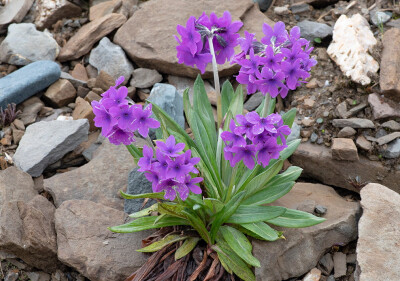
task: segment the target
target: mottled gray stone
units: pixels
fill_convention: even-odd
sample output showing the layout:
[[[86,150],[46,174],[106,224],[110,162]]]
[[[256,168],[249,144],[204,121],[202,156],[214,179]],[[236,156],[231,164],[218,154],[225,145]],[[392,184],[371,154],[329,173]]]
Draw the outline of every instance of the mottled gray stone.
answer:
[[[153,86],[153,85],[162,81],[162,77],[157,70],[153,69],[142,68],[138,68],[133,71],[132,76],[133,76],[130,82],[131,86],[133,86],[137,88],[148,88]]]
[[[388,144],[386,149],[382,152],[382,155],[384,158],[393,159],[400,157],[400,139],[396,139],[396,140]]]
[[[8,35],[2,42],[0,45],[0,61],[16,65],[26,65],[35,61],[44,60],[55,60],[59,52],[59,46],[49,32],[43,32],[37,31],[35,25],[30,23],[23,23],[19,24],[11,24],[8,28]]]
[[[115,79],[119,78],[120,76],[124,76],[126,80],[129,79],[134,69],[131,63],[130,63],[121,47],[117,45],[112,43],[106,36],[100,42],[98,46],[91,51],[89,59],[89,63],[93,66],[97,68],[98,72],[102,70],[106,72],[110,75]]]
[[[291,129],[291,132],[287,139],[288,142],[293,140],[298,139],[300,138],[300,134],[301,126],[300,126],[295,122],[294,122]]]
[[[370,19],[373,24],[378,27],[384,24],[390,20],[391,18],[391,13],[388,13],[380,11],[371,11],[370,14]]]
[[[88,136],[89,124],[88,119],[83,119],[79,120],[61,121],[58,120],[46,122],[38,122],[31,125],[27,128],[25,133],[21,140],[14,156],[14,160],[17,167],[35,177],[40,176],[47,166],[56,162],[62,158],[67,153],[74,150],[79,144],[86,140]]]
[[[60,68],[55,62],[49,61],[39,61],[30,64],[0,79],[0,107],[5,108],[8,104],[13,103],[19,104],[21,102],[49,86],[59,79],[60,75]]]
[[[251,95],[247,101],[245,102],[244,107],[246,110],[251,111],[255,110],[262,102],[263,98],[264,100],[264,96],[261,92],[257,92],[257,93]]]
[[[271,5],[273,1],[271,0],[253,0],[253,2],[258,3],[260,10],[263,12],[267,11],[270,6]]]
[[[126,193],[131,194],[152,193],[152,183],[145,177],[143,172],[138,172],[138,168],[134,168],[130,173],[128,179],[128,185]],[[157,202],[153,200],[148,200],[147,205],[143,206],[144,199],[125,199],[124,208],[125,213],[131,214],[132,213],[137,212],[142,209],[150,206]]]
[[[315,38],[319,38],[323,39],[329,36],[332,36],[333,29],[329,25],[322,23],[315,22],[307,20],[303,20],[297,24],[301,31],[301,37],[302,37],[312,42]]]
[[[334,119],[332,122],[333,126],[342,128],[342,127],[361,128],[365,129],[367,128],[371,128],[371,129],[375,128],[375,127],[374,123],[370,120],[369,119],[355,118],[351,118],[349,119]]]

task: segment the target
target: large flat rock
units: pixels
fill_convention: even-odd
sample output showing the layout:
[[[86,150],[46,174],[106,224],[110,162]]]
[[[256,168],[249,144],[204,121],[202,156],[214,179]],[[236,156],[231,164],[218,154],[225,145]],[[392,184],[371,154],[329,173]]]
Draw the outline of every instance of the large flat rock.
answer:
[[[363,214],[359,222],[359,237],[357,245],[357,259],[361,272],[359,281],[388,280],[400,280],[400,253],[399,249],[400,243],[400,225],[399,221],[400,213],[400,195],[397,193],[380,184],[370,183],[361,190],[361,203],[363,210]]]
[[[332,158],[331,149],[324,147],[326,146],[307,143],[301,143],[298,148],[291,157],[291,163],[304,169],[303,170],[302,176],[308,178],[312,178],[326,184],[348,189],[357,192],[361,191],[348,182],[358,177],[361,182],[378,182],[397,192],[400,192],[400,171],[394,171],[387,168],[379,161],[372,161],[361,155],[359,155],[359,161],[355,161],[349,162],[336,160]]]
[[[259,41],[262,36],[262,23],[266,22],[272,25],[274,24],[262,13],[258,9],[251,0],[243,0],[239,1],[231,0],[225,1],[211,0],[197,1],[175,0],[155,0],[144,3],[141,7],[117,32],[114,38],[114,42],[122,47],[133,61],[135,61],[139,66],[152,69],[156,69],[161,72],[179,76],[183,76],[196,77],[199,72],[197,69],[182,64],[178,64],[178,60],[176,56],[176,47],[177,43],[173,36],[178,34],[175,27],[179,24],[184,25],[190,16],[199,17],[204,11],[208,14],[214,12],[220,17],[226,9],[232,14],[232,21],[241,20],[245,24],[240,31],[247,30],[250,32],[256,32]],[[238,66],[228,63],[219,66],[219,72],[220,76],[230,75],[238,71]],[[211,64],[206,69],[205,77],[211,77],[212,73]]]
[[[28,126],[24,135],[21,140],[14,156],[14,160],[17,167],[35,177],[39,177],[47,166],[56,162],[62,158],[67,153],[74,150],[78,145],[87,140],[89,128],[89,122],[85,119],[81,119],[79,120],[72,120],[64,121],[56,120],[47,122],[45,121],[38,122]]]
[[[137,270],[149,258],[145,254],[134,251],[141,248],[141,242],[145,237],[149,235],[148,231],[136,233],[129,233],[123,234],[110,232],[107,227],[113,226],[125,223],[126,215],[124,212],[91,201],[83,200],[70,200],[65,202],[56,210],[55,217],[55,225],[57,233],[58,257],[62,262],[74,268],[92,281],[123,281],[131,274]]]
[[[56,175],[50,178],[44,180],[44,189],[48,191],[52,195],[56,207],[59,207],[64,201],[76,199],[88,200],[123,211],[124,209],[124,201],[119,195],[119,190],[125,189],[127,185],[129,172],[135,167],[132,157],[124,145],[117,146],[112,144],[111,145],[107,139],[96,152],[95,156],[90,162],[79,168],[66,173]]]
[[[45,89],[59,79],[61,72],[60,67],[54,61],[38,61],[23,67],[0,79],[0,107],[4,109],[8,104],[13,103],[18,104],[32,96],[40,91]]]
[[[323,216],[327,220],[320,224],[310,227],[298,229],[290,229],[280,228],[287,240],[282,239],[272,242],[253,240],[253,254],[261,261],[261,267],[255,269],[256,279],[260,281],[267,281],[284,280],[302,275],[315,267],[320,259],[332,245],[344,243],[345,244],[357,239],[357,225],[361,210],[358,202],[348,202],[336,193],[333,188],[321,184],[297,183],[288,194],[274,202],[273,205],[284,206],[292,209],[296,209],[310,202],[317,205],[321,205],[327,208],[327,213]]]

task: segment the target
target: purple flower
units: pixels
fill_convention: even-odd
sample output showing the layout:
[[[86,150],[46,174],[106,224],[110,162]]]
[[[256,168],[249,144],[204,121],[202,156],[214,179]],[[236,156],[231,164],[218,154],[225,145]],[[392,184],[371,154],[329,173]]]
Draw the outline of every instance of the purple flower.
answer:
[[[108,133],[106,137],[109,139],[110,143],[117,145],[123,144],[125,145],[129,145],[133,142],[135,141],[133,132],[123,130],[117,126],[114,126],[110,132]]]
[[[93,110],[94,115],[95,113],[94,123],[96,127],[101,127],[102,129],[102,136],[106,136],[108,133],[113,127],[117,122],[117,120],[112,117],[102,104],[97,101],[92,101],[91,106],[92,104]]]
[[[294,63],[282,62],[281,64],[282,72],[285,74],[286,78],[286,83],[289,89],[293,90],[296,89],[299,79],[299,78],[304,79],[310,76],[308,72],[300,68],[301,59],[297,59]]]
[[[176,159],[167,159],[168,167],[168,175],[179,180],[184,179],[186,175],[190,172],[191,172],[192,168],[190,165],[186,165],[184,164],[185,160],[185,155],[180,155],[176,157],[174,158]]]
[[[191,168],[191,173],[195,173],[196,174],[200,172],[195,168],[195,166],[200,160],[200,158],[198,157],[191,157],[191,150],[189,149],[183,154],[184,156],[184,165],[189,165]]]
[[[281,151],[287,146],[283,145],[278,145],[275,138],[269,138],[268,140],[263,143],[261,143],[257,145],[258,157],[258,164],[263,165],[261,166],[266,167],[271,159],[278,159]]]
[[[269,132],[272,133],[276,133],[277,131],[270,117],[271,115],[267,117],[260,117],[257,113],[253,111],[254,112],[249,112],[246,116],[246,120],[248,120],[253,125],[252,129],[252,133],[257,135],[262,133],[265,131],[264,130]]]
[[[102,99],[102,103],[107,110],[108,108],[108,110],[112,107],[118,106],[121,105],[128,105],[128,100],[126,100],[127,95],[128,91],[126,87],[122,87],[117,90],[114,88],[110,88],[108,95],[109,96],[108,98],[104,98]]]
[[[109,109],[111,116],[117,120],[119,128],[125,130],[130,126],[133,121],[135,117],[134,118],[132,107],[131,107],[127,105],[118,105],[120,106],[115,106]]]
[[[157,146],[160,150],[162,152],[166,155],[171,157],[175,157],[179,155],[180,152],[184,149],[185,145],[186,144],[182,143],[175,144],[175,137],[172,135],[170,135],[167,139],[165,143],[161,141],[156,141]]]
[[[262,44],[268,45],[272,43],[276,44],[280,44],[286,41],[288,36],[288,34],[285,28],[285,24],[280,21],[275,24],[273,29],[266,23],[263,24],[263,32],[266,36],[261,39]]]
[[[186,24],[186,28],[180,25],[177,26],[177,30],[180,35],[181,35],[182,39],[186,43],[185,46],[189,49],[191,54],[194,55],[197,51],[198,47],[197,43],[201,41],[201,37],[200,33],[197,32],[195,28],[195,24],[196,18],[192,15],[188,20]]]
[[[201,188],[197,185],[195,184],[202,182],[203,180],[203,178],[199,177],[191,178],[191,176],[190,175],[186,175],[185,180],[185,185],[189,188],[192,193],[197,194],[201,194],[202,192]]]
[[[259,89],[264,93],[268,93],[274,98],[278,96],[280,92],[279,89],[285,88],[285,85],[281,82],[285,77],[284,73],[282,72],[276,72],[274,73],[271,69],[264,67],[261,73],[257,73],[258,80],[255,83],[259,85]]]
[[[277,53],[275,54],[272,46],[267,46],[265,52],[265,57],[261,57],[260,59],[263,64],[268,68],[272,69],[274,71],[279,71],[280,69],[280,64],[284,57],[284,54],[280,53]]]
[[[232,147],[231,152],[235,153],[235,154],[231,163],[232,167],[233,166],[242,160],[248,169],[253,169],[255,165],[254,158],[255,160],[256,149],[255,145],[247,145],[243,146],[236,146]]]
[[[141,168],[137,170],[143,172],[149,169],[150,171],[151,167],[153,159],[153,149],[146,145],[144,146],[143,147],[143,157],[139,159],[138,164],[138,166]]]
[[[240,134],[235,133],[236,127],[235,121],[232,119],[229,126],[231,132],[227,131],[225,131],[221,133],[221,137],[224,142],[228,142],[228,141],[232,142],[233,145],[236,145],[241,146],[246,145],[246,142],[242,135]]]
[[[196,65],[199,70],[203,73],[205,72],[205,69],[208,63],[210,63],[212,59],[212,55],[211,54],[206,52],[204,53],[197,52],[194,54],[191,53],[189,47],[185,45],[177,45],[176,49],[178,53],[177,58],[178,56],[178,63],[182,64],[183,63],[190,66],[194,67]],[[202,48],[203,43],[201,41],[197,43],[198,49]]]
[[[150,104],[143,110],[141,105],[135,105],[133,111],[134,120],[133,121],[131,125],[131,127],[133,131],[138,130],[138,131],[143,137],[147,137],[148,136],[149,128],[158,128],[161,124],[156,120],[150,117],[152,114],[152,105]]]
[[[177,189],[183,185],[182,183],[178,181],[171,178],[167,178],[167,179],[160,180],[156,187],[154,191],[156,192],[160,192],[164,190],[165,192],[164,198],[172,201],[175,200],[176,196],[176,192],[175,188]],[[186,197],[187,199],[189,193],[186,186],[186,191],[185,188],[180,188],[179,191],[180,196],[182,200],[186,200]]]

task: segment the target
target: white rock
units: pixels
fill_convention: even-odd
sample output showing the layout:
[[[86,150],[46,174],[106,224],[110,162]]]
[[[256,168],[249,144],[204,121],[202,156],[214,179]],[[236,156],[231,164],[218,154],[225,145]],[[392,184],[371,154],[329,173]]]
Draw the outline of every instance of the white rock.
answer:
[[[367,20],[359,14],[356,14],[349,18],[345,15],[341,15],[334,26],[332,42],[328,48],[327,51],[330,56],[340,67],[343,73],[354,81],[363,85],[369,84],[372,80],[368,77],[368,73],[375,73],[379,70],[379,65],[369,53],[377,43],[377,41],[371,31]]]

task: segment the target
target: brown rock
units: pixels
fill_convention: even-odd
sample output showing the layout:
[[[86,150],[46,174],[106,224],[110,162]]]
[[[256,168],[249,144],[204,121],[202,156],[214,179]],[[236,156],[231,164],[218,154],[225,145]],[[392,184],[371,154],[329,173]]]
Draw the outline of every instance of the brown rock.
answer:
[[[50,86],[47,90],[43,97],[43,99],[49,103],[54,107],[58,107],[57,108],[65,106],[74,101],[76,97],[76,91],[74,87],[68,80],[64,79],[59,79],[59,80]]]
[[[400,253],[399,249],[400,241],[400,226],[398,218],[400,217],[400,195],[384,186],[374,183],[370,183],[361,190],[361,204],[363,209],[363,213],[359,223],[359,237],[357,245],[357,261],[361,271],[360,280],[400,280]]]
[[[318,82],[317,84],[318,80],[316,78],[312,78],[306,85],[307,88],[311,89],[319,87],[318,86]]]
[[[76,79],[87,82],[89,78],[88,77],[86,70],[86,69],[82,64],[78,63],[79,64],[76,64],[72,72],[71,71],[71,76],[75,78]]]
[[[13,23],[17,23],[21,22],[24,17],[27,13],[31,7],[34,1],[35,0],[11,0],[13,1],[8,1],[6,5],[0,10],[0,33],[5,32],[8,25],[8,24]]]
[[[346,256],[344,253],[340,252],[336,252],[333,254],[334,268],[334,277],[337,278],[341,277],[346,275],[347,268],[346,263]]]
[[[397,102],[400,102],[400,78],[398,74],[400,73],[400,29],[396,28],[391,28],[385,32],[382,41],[383,45],[383,49],[381,58],[380,71],[380,86],[383,94]]]
[[[18,119],[15,119],[13,122],[13,124],[17,129],[21,130],[25,130],[25,127],[22,121]]]
[[[313,108],[315,103],[315,101],[309,98],[305,99],[303,104],[304,106],[304,108],[309,109]]]
[[[122,15],[118,14],[110,14],[103,17],[93,21],[85,25],[70,39],[62,49],[57,59],[62,62],[65,61],[76,59],[88,53],[96,42],[111,32],[115,29],[119,27],[126,21],[126,17]]]
[[[372,109],[373,115],[375,119],[380,119],[392,117],[400,117],[400,105],[399,105],[392,101],[386,98],[380,97],[378,94],[374,93],[368,96],[368,101]]]
[[[13,138],[14,144],[19,144],[19,143],[23,136],[25,132],[23,130],[13,129]]]
[[[98,75],[98,70],[94,67],[92,65],[88,64],[86,67],[86,71],[88,75],[89,79],[94,78],[96,78]]]
[[[52,1],[44,0],[39,0],[37,4],[36,18],[35,23],[38,29],[42,29],[50,27],[58,21],[66,18],[77,17],[81,15],[82,9],[78,6],[66,0],[60,0],[56,2]]]
[[[353,136],[357,133],[356,130],[350,127],[345,127],[343,128],[339,131],[338,136],[340,138],[348,138]]]
[[[90,89],[89,89],[85,87],[79,86],[77,90],[77,96],[83,98],[85,98],[88,93],[89,93]]]
[[[383,145],[393,141],[394,140],[398,138],[400,138],[400,132],[396,132],[389,134],[381,137],[377,139],[377,143],[380,145]]]
[[[385,122],[380,125],[384,128],[385,128],[389,129],[393,131],[400,131],[400,123],[397,122],[393,120],[388,120],[390,121]]]
[[[44,107],[44,103],[37,97],[32,97],[22,103],[22,112],[19,116],[19,117],[25,126],[26,126],[35,122],[38,114],[42,109]]]
[[[361,155],[359,157],[359,161],[340,161],[333,159],[330,149],[324,146],[309,144],[311,143],[301,143],[290,159],[292,164],[303,168],[302,176],[306,178],[311,178],[325,184],[339,187],[358,192],[360,191],[348,182],[350,179],[354,179],[358,176],[361,182],[379,182],[397,192],[400,192],[400,187],[398,183],[400,182],[400,171],[391,170],[386,167],[380,162],[376,161],[372,161]]]
[[[92,88],[100,88],[104,90],[105,91],[107,91],[110,87],[115,85],[115,81],[113,77],[104,71],[100,71],[100,72],[95,81],[94,87]]]
[[[0,140],[0,144],[4,146],[10,146],[12,142],[12,136],[8,135],[7,135]]]
[[[302,120],[302,124],[306,127],[309,127],[313,125],[314,125],[315,121],[313,118],[305,118]]]
[[[33,198],[37,194],[33,188],[34,184],[31,176],[28,174],[17,169],[17,168],[13,166],[3,171],[0,171],[0,210],[6,202],[15,201],[19,200],[27,202]]]
[[[73,112],[72,116],[74,120],[83,119],[88,119],[90,126],[90,131],[93,131],[97,129],[97,128],[94,124],[93,120],[95,117],[92,106],[85,100],[79,97],[76,100],[75,104],[75,108]]]
[[[332,149],[332,155],[333,159],[337,160],[354,161],[359,161],[357,149],[352,139],[344,138],[334,138],[333,141],[331,149]]]
[[[313,268],[303,279],[303,281],[320,281],[321,275],[321,271],[319,269],[315,268]]]
[[[55,216],[57,236],[58,252],[59,259],[64,263],[72,267],[91,280],[102,281],[123,281],[143,264],[149,256],[134,250],[141,248],[141,241],[150,233],[147,231],[127,234],[110,232],[107,227],[113,226],[125,223],[126,219],[124,212],[100,204],[85,200],[70,200],[63,203],[57,210]]]
[[[106,15],[113,13],[117,13],[117,12],[122,6],[122,0],[113,0],[111,1],[106,1],[90,7],[89,14],[89,20],[92,21],[100,18]]]
[[[348,118],[346,117],[347,111],[347,104],[345,100],[344,102],[340,103],[336,108],[336,115],[341,118]]]
[[[220,17],[225,10],[231,11],[233,21],[241,19],[244,24],[243,29],[256,34],[257,38],[261,38],[262,34],[262,22],[273,24],[267,17],[265,17],[251,1],[236,1],[232,0],[224,1],[213,0],[199,1],[173,0],[156,0],[144,3],[141,7],[117,32],[114,38],[114,42],[122,47],[132,60],[137,63],[140,67],[155,69],[163,73],[168,73],[172,75],[195,77],[200,73],[197,69],[182,64],[178,64],[178,60],[176,56],[176,42],[172,35],[177,34],[176,29],[177,24],[185,25],[187,19],[191,16],[199,17],[204,12],[209,13],[214,12]],[[226,76],[237,72],[238,66],[227,63],[219,66],[220,76]],[[210,64],[206,69],[205,77],[212,77],[212,68]],[[149,18],[154,19],[154,21],[148,21]]]
[[[44,180],[44,187],[53,197],[56,207],[60,207],[61,203],[67,200],[80,199],[93,201],[116,209],[123,210],[123,200],[119,195],[119,190],[124,189],[127,185],[127,180],[129,172],[135,166],[131,155],[124,146],[117,146],[105,141],[102,145],[96,152],[94,158],[88,163],[72,171],[54,176]]]
[[[364,150],[368,151],[371,150],[372,146],[371,142],[367,140],[364,136],[359,136],[356,141],[357,146]]]
[[[253,252],[255,257],[259,259],[261,263],[261,267],[255,269],[256,279],[262,281],[266,281],[285,280],[302,275],[314,268],[321,256],[335,244],[340,243],[346,244],[357,237],[357,223],[361,210],[358,202],[348,202],[338,195],[333,188],[321,184],[297,183],[289,193],[273,203],[275,205],[295,209],[306,200],[314,201],[318,204],[326,207],[328,211],[324,216],[327,221],[311,227],[296,229],[281,228],[284,232],[286,240],[282,239],[272,242],[253,240]]]
[[[84,99],[88,102],[90,103],[95,100],[96,101],[100,101],[102,97],[92,91],[90,91],[85,97]]]

